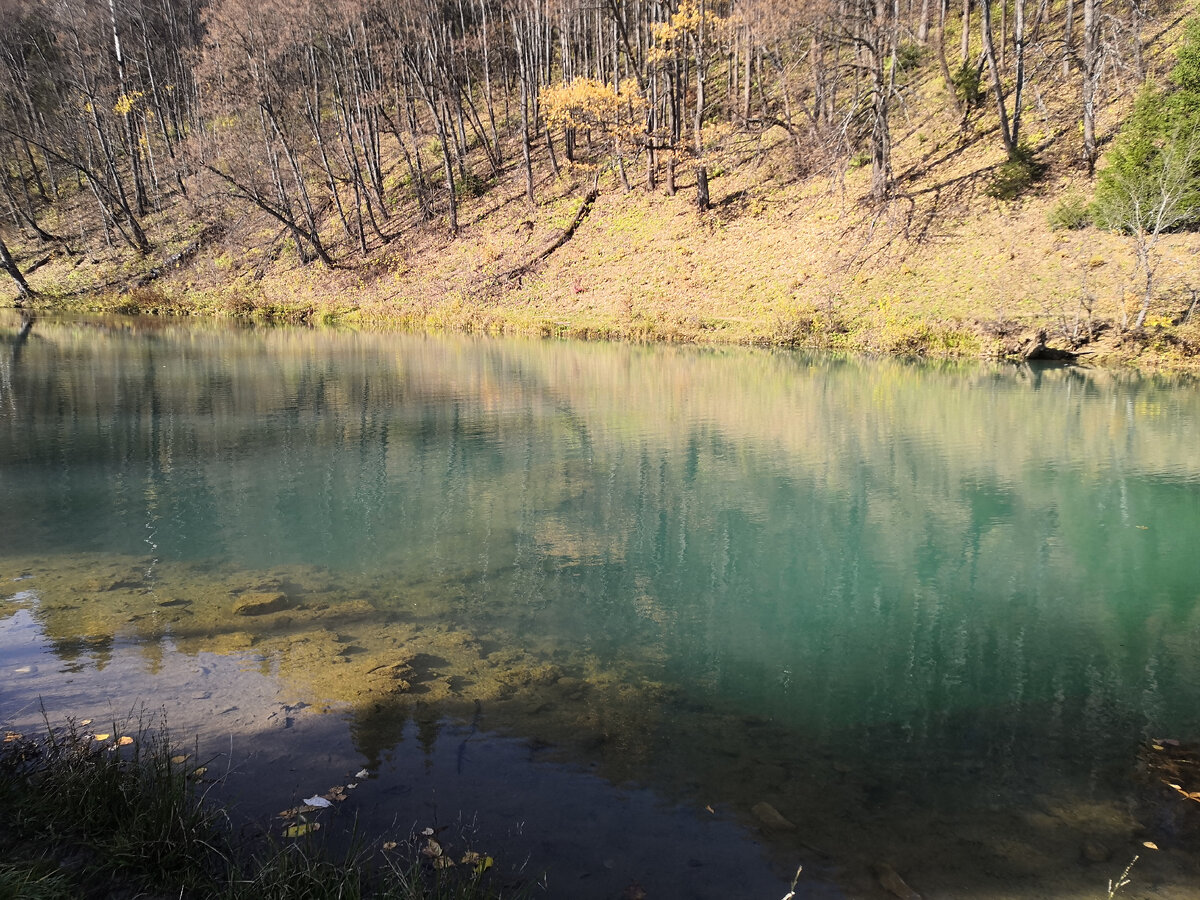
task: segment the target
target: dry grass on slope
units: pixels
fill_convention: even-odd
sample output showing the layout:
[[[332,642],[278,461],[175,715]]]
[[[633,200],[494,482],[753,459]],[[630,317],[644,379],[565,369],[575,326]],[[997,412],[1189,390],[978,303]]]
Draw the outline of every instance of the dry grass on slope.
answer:
[[[1025,111],[1025,133],[1046,173],[1011,202],[988,195],[1004,158],[990,102],[974,112],[965,130],[935,66],[928,65],[893,118],[895,197],[882,211],[867,203],[868,168],[845,169],[795,145],[781,127],[752,138],[713,126],[707,137],[713,208],[702,213],[695,205],[695,174],[681,165],[676,196],[638,186],[626,193],[611,170],[601,173],[599,195],[568,242],[530,266],[574,222],[594,177],[580,168],[553,179],[543,158],[536,206],[526,201],[515,147],[504,177],[460,204],[460,232],[453,237],[440,221],[419,224],[412,199],[401,202],[388,227],[392,239],[362,258],[329,217],[325,234],[341,264],[335,270],[299,265],[276,224],[211,194],[207,209],[190,211],[185,203],[161,215],[157,233],[176,233],[168,247],[186,246],[190,230],[177,224],[195,213],[225,227],[192,261],[132,293],[81,294],[75,304],[151,312],[195,311],[265,319],[647,340],[794,344],[886,352],[975,355],[1017,351],[1039,329],[1060,346],[1078,345],[1095,355],[1187,366],[1200,344],[1200,325],[1179,325],[1200,282],[1200,234],[1169,235],[1160,247],[1159,300],[1147,330],[1134,335],[1119,328],[1136,302],[1135,263],[1130,239],[1093,228],[1054,231],[1048,219],[1065,197],[1088,198],[1092,187],[1078,160],[1078,100],[1072,82],[1043,82]],[[55,261],[36,272],[30,282],[45,291],[86,285],[78,262]],[[1103,141],[1111,138],[1130,100],[1128,90],[1111,90],[1099,115]],[[101,285],[137,274],[127,263],[99,263]],[[1170,32],[1148,47],[1157,71],[1169,63]]]

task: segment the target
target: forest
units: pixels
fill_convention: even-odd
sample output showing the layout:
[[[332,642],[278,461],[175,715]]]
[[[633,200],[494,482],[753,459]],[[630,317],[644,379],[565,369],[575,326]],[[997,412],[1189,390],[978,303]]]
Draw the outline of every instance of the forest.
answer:
[[[1194,223],[1199,166],[1200,31],[1185,22],[1186,6],[1149,0],[767,0],[651,2],[640,0],[263,0],[4,0],[0,7],[0,156],[4,165],[0,261],[21,296],[39,292],[33,273],[45,266],[44,294],[75,297],[142,289],[166,272],[188,267],[221,240],[238,249],[209,253],[228,274],[247,271],[240,249],[256,241],[263,260],[376,275],[422,235],[435,235],[434,256],[456,243],[487,250],[471,229],[537,232],[544,247],[492,249],[485,277],[438,279],[469,305],[528,289],[527,278],[578,232],[599,196],[676,198],[701,218],[685,243],[704,242],[705,213],[728,225],[731,207],[761,194],[763,158],[782,161],[792,193],[818,183],[842,197],[838,220],[852,224],[864,248],[808,297],[797,286],[771,302],[773,336],[835,335],[856,317],[836,314],[831,296],[844,294],[887,255],[900,266],[938,256],[920,243],[955,217],[927,200],[960,193],[968,211],[1054,195],[1047,228],[1102,232],[1132,258],[1116,299],[1084,286],[1073,316],[1073,342],[1104,328],[1190,323],[1175,307],[1196,293],[1191,283],[1163,282],[1162,248]],[[946,174],[944,162],[971,153],[986,154],[969,179]],[[1113,165],[1101,165],[1105,147],[1127,117],[1132,123],[1112,147]],[[696,332],[720,314],[717,308],[690,316]],[[580,294],[578,267],[554,275]],[[77,275],[84,255],[104,276]],[[714,180],[747,185],[718,197]],[[1060,175],[1083,192],[1045,186]],[[488,221],[496,203],[517,213]],[[997,309],[987,319],[1029,318]],[[886,249],[870,246],[882,224]]]

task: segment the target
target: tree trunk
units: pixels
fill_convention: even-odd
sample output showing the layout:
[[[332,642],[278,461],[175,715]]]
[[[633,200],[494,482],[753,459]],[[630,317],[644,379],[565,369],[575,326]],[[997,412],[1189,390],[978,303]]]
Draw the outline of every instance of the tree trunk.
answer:
[[[32,297],[34,292],[30,288],[10,253],[2,238],[0,238],[0,268],[4,268],[17,285],[20,300]]]
[[[1083,156],[1090,178],[1094,173],[1098,152],[1095,130],[1095,97],[1101,70],[1099,32],[1101,0],[1084,0],[1083,18],[1084,42],[1082,97]]]
[[[1006,151],[1011,157],[1015,152],[1016,146],[1005,102],[994,45],[991,15],[991,7],[994,0],[982,0],[982,20],[981,29],[985,56],[988,64],[990,79],[1000,122],[1001,138]]]

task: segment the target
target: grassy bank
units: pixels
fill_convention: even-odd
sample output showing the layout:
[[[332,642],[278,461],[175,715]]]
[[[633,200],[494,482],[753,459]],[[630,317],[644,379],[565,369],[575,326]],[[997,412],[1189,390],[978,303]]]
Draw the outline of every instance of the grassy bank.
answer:
[[[1026,114],[1031,166],[1015,185],[994,117],[983,102],[965,117],[928,54],[905,89],[907,101],[891,125],[895,191],[884,206],[870,202],[870,166],[804,148],[781,126],[750,135],[714,123],[703,136],[712,207],[698,209],[696,173],[681,165],[674,194],[641,183],[627,190],[613,167],[566,166],[556,175],[544,150],[535,155],[537,203],[527,201],[517,144],[508,145],[501,176],[474,177],[460,201],[458,232],[451,234],[442,220],[421,220],[414,197],[394,178],[395,211],[365,254],[340,232],[329,213],[322,239],[332,248],[336,266],[303,265],[279,224],[238,204],[200,172],[188,195],[146,217],[148,231],[161,238],[145,257],[114,251],[80,224],[89,215],[83,194],[49,213],[48,230],[82,237],[70,250],[27,242],[15,248],[43,307],[134,313],[226,316],[254,320],[623,340],[740,343],[936,356],[1032,358],[1068,354],[1087,360],[1194,369],[1200,356],[1200,316],[1193,315],[1200,286],[1200,234],[1166,234],[1154,252],[1156,295],[1144,328],[1129,327],[1140,302],[1137,251],[1131,237],[1088,224],[1086,208],[1096,189],[1078,156],[1079,100],[1070,81],[1040,95]],[[1101,100],[1100,144],[1108,145],[1128,113],[1138,84],[1114,81]],[[1145,46],[1150,77],[1166,78],[1181,20],[1170,20]]]
[[[353,843],[349,850],[333,851],[317,840],[321,803],[296,809],[274,834],[260,833],[235,838],[227,813],[204,797],[211,778],[204,762],[172,745],[165,728],[97,731],[81,721],[30,736],[7,732],[0,748],[0,799],[6,811],[0,826],[0,896],[50,900],[57,898],[138,896],[244,898],[393,898],[411,900],[521,896],[526,892],[497,877],[488,858],[469,851],[454,861],[433,836],[415,835],[402,842]]]

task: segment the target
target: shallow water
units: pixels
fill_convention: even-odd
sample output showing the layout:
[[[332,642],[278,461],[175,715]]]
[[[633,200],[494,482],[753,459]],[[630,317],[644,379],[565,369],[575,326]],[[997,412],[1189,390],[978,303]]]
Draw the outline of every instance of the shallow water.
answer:
[[[51,714],[102,715],[163,706],[173,728],[228,742],[229,790],[249,816],[266,815],[365,766],[375,777],[351,803],[366,828],[407,827],[436,814],[476,822],[477,840],[550,877],[549,896],[612,896],[633,881],[661,896],[780,896],[799,862],[808,892],[885,897],[878,874],[886,863],[925,897],[1099,896],[1136,853],[1133,888],[1150,897],[1197,896],[1196,821],[1143,763],[1149,738],[1200,738],[1200,391],[1193,382],[1112,371],[851,359],[776,352],[230,328],[135,320],[39,321],[27,342],[0,344],[0,586],[0,719],[28,723],[41,696]],[[780,831],[763,823],[766,802],[796,827]]]

